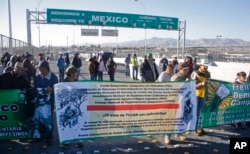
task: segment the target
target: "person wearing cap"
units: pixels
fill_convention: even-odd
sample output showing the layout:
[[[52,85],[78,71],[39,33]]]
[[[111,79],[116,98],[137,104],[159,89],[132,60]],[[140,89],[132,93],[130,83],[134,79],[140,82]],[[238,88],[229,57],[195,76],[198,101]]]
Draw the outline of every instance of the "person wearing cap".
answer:
[[[181,62],[183,63],[179,63],[178,66],[178,72],[171,77],[171,81],[189,81],[190,79],[189,75],[188,77],[189,66],[185,63]]]
[[[174,73],[177,73],[178,71],[178,67],[179,61],[178,63],[177,57],[178,56],[174,55],[173,54],[172,59],[173,57],[172,64],[174,67]]]
[[[23,73],[24,69],[23,64],[24,63],[16,62],[14,66],[14,70],[9,72],[3,73],[5,74],[0,75],[0,89],[22,89],[31,88],[31,86],[29,82],[26,78]]]
[[[52,72],[51,71],[49,65],[50,64],[46,61],[42,61],[39,65],[38,68],[40,72],[39,73],[35,78],[34,83],[35,88],[47,88],[47,90],[49,93],[53,93],[53,88],[54,84],[58,83],[58,79],[56,75]]]
[[[198,65],[200,65],[198,70],[193,72],[191,75],[191,78],[196,80],[196,87],[197,105],[197,116],[198,120],[197,121],[195,135],[201,136],[199,135],[205,135],[206,133],[201,126],[201,117],[202,109],[204,104],[205,98],[205,92],[206,88],[205,87],[207,80],[211,78],[210,72],[208,70],[208,65],[204,62],[203,62]]]
[[[132,68],[132,72],[133,80],[138,80],[138,67],[139,65],[136,54],[135,53],[131,59]]]
[[[71,66],[67,68],[66,71],[66,78],[62,81],[65,82],[71,82],[78,81],[77,77],[78,73],[78,70],[73,66]]]
[[[146,60],[140,65],[140,71],[141,81],[144,82],[155,82],[159,76],[159,75],[156,64],[155,64],[153,60],[153,56],[152,53],[148,53],[147,56]]]
[[[124,61],[125,65],[125,74],[126,76],[130,76],[130,70],[129,65],[131,62],[131,54],[128,54]]]
[[[26,76],[29,82],[31,83],[31,80],[35,77],[36,73],[36,69],[32,64],[33,56],[31,54],[27,53],[26,52],[25,58],[23,62],[23,66],[26,70]]]
[[[65,71],[64,73],[65,69],[65,59],[63,57],[63,53],[61,52],[59,52],[59,56],[57,60],[57,63],[56,64],[59,70],[59,82],[62,82],[64,78],[64,75]]]

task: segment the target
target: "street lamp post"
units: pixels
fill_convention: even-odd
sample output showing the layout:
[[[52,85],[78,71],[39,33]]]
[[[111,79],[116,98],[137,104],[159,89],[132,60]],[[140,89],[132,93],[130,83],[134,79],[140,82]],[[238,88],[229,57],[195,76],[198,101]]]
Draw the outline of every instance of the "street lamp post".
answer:
[[[12,45],[12,29],[11,14],[11,5],[10,7],[11,3],[10,5],[10,0],[8,0],[8,6],[9,20],[9,51],[12,55],[13,50]]]

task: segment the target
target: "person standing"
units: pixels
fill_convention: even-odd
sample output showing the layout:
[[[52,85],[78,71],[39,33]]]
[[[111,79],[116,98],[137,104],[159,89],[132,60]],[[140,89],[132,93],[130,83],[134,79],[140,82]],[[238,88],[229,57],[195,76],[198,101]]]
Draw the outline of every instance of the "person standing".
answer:
[[[64,75],[65,71],[64,73],[65,69],[65,61],[63,57],[63,55],[60,51],[59,56],[57,60],[57,63],[56,63],[59,70],[59,82],[62,82],[64,78]]]
[[[47,61],[43,61],[39,64],[38,68],[40,72],[39,73],[35,78],[34,83],[35,88],[47,88],[47,90],[49,93],[53,93],[53,88],[54,84],[58,83],[58,79],[56,75],[52,72],[49,66],[49,63]]]
[[[141,81],[144,82],[155,82],[159,76],[159,75],[156,65],[153,60],[153,56],[152,53],[148,53],[147,56],[146,60],[140,65],[140,71]]]
[[[135,54],[134,54],[131,60],[132,68],[132,72],[133,80],[138,80],[138,70],[139,64],[137,59],[137,55]]]
[[[94,58],[92,56],[89,60],[88,66],[88,70],[90,75],[90,80],[94,80],[95,72]]]
[[[168,82],[170,81],[172,76],[174,75],[173,70],[173,66],[172,64],[168,64],[166,67],[166,70],[160,74],[156,82]],[[171,135],[167,134],[165,136],[165,144],[169,144],[171,143],[170,136]]]
[[[173,57],[172,64],[174,67],[174,73],[177,73],[178,71],[178,65],[179,63],[176,55],[174,55],[173,54],[172,59]]]
[[[77,69],[73,66],[71,66],[67,68],[66,71],[66,78],[62,81],[65,82],[71,82],[78,81],[77,78],[78,73]]]
[[[162,72],[165,72],[166,70],[166,68],[168,64],[168,59],[165,57],[161,59],[160,62],[160,68]]]
[[[113,57],[110,57],[108,63],[107,61],[107,66],[108,72],[110,79],[110,81],[115,81],[115,73],[117,66],[117,65],[113,59]]]
[[[96,56],[93,57],[94,61],[94,80],[97,80],[98,72],[99,64],[98,60]]]
[[[98,80],[101,81],[103,80],[103,72],[105,68],[105,66],[102,56],[99,61],[98,72]]]
[[[25,68],[26,72],[26,76],[29,82],[31,83],[31,80],[35,77],[36,73],[36,69],[31,62],[33,58],[33,56],[31,54],[27,53],[23,62],[23,67]]]
[[[69,53],[67,53],[65,54],[65,58],[66,68],[68,68],[70,64],[70,62]]]
[[[166,70],[160,74],[157,80],[157,82],[169,82],[170,81],[172,76],[174,75],[173,70],[173,65],[172,64],[168,64],[166,67]]]
[[[188,77],[189,66],[185,63],[179,63],[178,66],[178,72],[171,77],[171,81],[189,81],[190,79],[189,75]]]
[[[197,119],[198,117],[197,124],[195,134],[196,135],[200,136],[201,135],[205,135],[206,133],[201,126],[201,116],[202,110],[205,100],[205,95],[206,89],[205,87],[207,80],[211,78],[210,72],[208,70],[208,65],[204,63],[201,63],[199,69],[191,74],[192,79],[195,79],[196,81],[196,87],[197,105]]]
[[[131,54],[128,54],[127,57],[126,56],[124,63],[125,61],[125,75],[129,77],[130,75],[130,70],[129,65],[131,61]]]
[[[72,64],[74,67],[78,69],[78,75],[77,79],[79,79],[81,69],[82,63],[79,53],[76,53],[73,59]]]
[[[238,72],[237,74],[237,78],[235,80],[233,84],[245,84],[247,81],[246,73],[242,71],[243,72]],[[240,128],[245,129],[247,124],[248,123],[242,122],[237,122],[239,123],[235,123],[231,124],[231,127],[235,129],[238,128]]]
[[[0,75],[0,89],[24,89],[31,88],[31,84],[30,83],[24,75],[23,73],[24,69],[23,67],[23,63],[17,62],[16,62],[14,66],[14,70],[9,72],[4,73]]]

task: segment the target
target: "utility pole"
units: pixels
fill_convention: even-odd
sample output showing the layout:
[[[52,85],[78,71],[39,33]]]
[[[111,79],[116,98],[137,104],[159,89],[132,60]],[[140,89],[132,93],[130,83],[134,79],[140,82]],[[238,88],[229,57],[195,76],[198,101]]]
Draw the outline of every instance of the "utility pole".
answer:
[[[8,0],[8,7],[9,21],[9,51],[11,55],[13,53],[12,40],[12,29],[11,14],[11,5],[10,7],[11,3],[10,5],[10,0]]]

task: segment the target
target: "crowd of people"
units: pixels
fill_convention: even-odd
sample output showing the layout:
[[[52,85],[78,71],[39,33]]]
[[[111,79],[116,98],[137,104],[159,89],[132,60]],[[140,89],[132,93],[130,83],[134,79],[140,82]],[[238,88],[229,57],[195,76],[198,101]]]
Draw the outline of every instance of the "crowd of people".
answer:
[[[1,61],[4,68],[3,74],[0,77],[0,89],[22,89],[34,87],[37,88],[46,88],[49,93],[53,93],[53,85],[59,82],[69,82],[78,81],[82,65],[82,60],[77,52],[74,56],[71,63],[68,54],[59,53],[59,57],[57,59],[56,64],[58,68],[59,78],[51,71],[48,61],[44,59],[44,54],[39,54],[39,61],[35,63],[33,55],[27,52],[21,56],[19,55],[13,55],[6,53],[2,56]],[[202,109],[205,99],[205,87],[207,83],[207,79],[211,78],[207,63],[196,63],[196,59],[190,56],[186,56],[183,62],[178,62],[178,57],[174,55],[171,62],[166,57],[161,60],[159,65],[160,70],[156,64],[152,53],[148,53],[145,57],[143,62],[139,65],[136,53],[135,55],[128,54],[124,61],[125,67],[125,73],[126,77],[132,76],[133,80],[138,80],[139,75],[141,82],[159,82],[182,81],[196,80],[197,112],[197,118],[201,117]],[[100,54],[97,58],[96,56],[90,58],[87,67],[89,72],[90,80],[94,80],[103,81],[103,73],[106,69],[109,75],[110,81],[115,81],[115,74],[117,67],[112,55],[106,62]],[[237,74],[234,84],[243,84],[246,82],[250,82],[250,74],[247,78],[247,73],[242,71]],[[203,135],[207,133],[201,127],[200,120],[198,120],[195,133],[195,135]],[[250,125],[249,123],[236,123],[231,125],[234,129],[239,127],[244,128],[246,125]],[[169,144],[171,142],[170,135],[166,135],[165,139],[165,143]],[[130,70],[130,64],[132,67],[132,75]],[[65,73],[67,77],[64,77]]]

